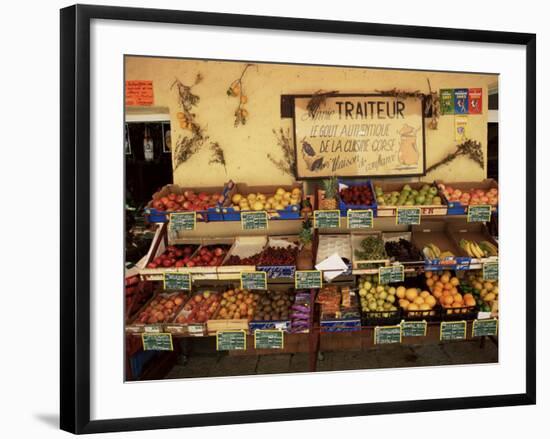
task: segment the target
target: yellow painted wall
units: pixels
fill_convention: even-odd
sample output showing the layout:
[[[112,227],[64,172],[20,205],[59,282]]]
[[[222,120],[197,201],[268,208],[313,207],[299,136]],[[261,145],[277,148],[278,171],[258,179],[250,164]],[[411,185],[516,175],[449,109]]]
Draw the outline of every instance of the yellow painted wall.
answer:
[[[342,93],[361,93],[392,89],[428,91],[427,77],[433,89],[479,87],[483,89],[483,114],[469,116],[469,137],[482,143],[485,159],[487,161],[487,140],[488,86],[497,82],[498,76],[391,70],[285,65],[257,64],[249,69],[244,79],[244,91],[249,99],[246,107],[250,114],[246,125],[234,128],[234,112],[239,101],[226,95],[227,87],[241,74],[244,64],[233,62],[199,61],[135,57],[126,57],[126,80],[153,80],[155,107],[169,107],[173,144],[180,134],[187,134],[180,127],[176,115],[179,110],[176,91],[170,87],[176,77],[185,84],[192,84],[199,71],[204,78],[192,91],[201,97],[196,112],[196,121],[207,130],[207,135],[223,147],[227,164],[227,174],[221,165],[208,165],[212,153],[206,146],[174,171],[174,183],[184,186],[210,186],[221,185],[230,178],[251,184],[288,184],[293,180],[276,168],[267,158],[268,152],[279,159],[281,153],[272,130],[292,127],[292,120],[280,118],[280,94],[312,93],[318,90],[337,90]],[[440,117],[438,130],[426,129],[426,162],[428,167],[454,150],[454,115]],[[447,181],[478,180],[486,178],[486,171],[466,157],[461,157],[422,178],[427,180],[442,179]]]

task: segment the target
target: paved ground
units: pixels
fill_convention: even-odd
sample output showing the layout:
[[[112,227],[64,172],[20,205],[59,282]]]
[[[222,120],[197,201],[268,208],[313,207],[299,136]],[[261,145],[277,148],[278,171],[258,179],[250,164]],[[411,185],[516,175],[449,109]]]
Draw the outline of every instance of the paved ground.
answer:
[[[479,341],[461,341],[442,344],[420,345],[389,345],[375,347],[365,351],[337,352],[328,352],[320,354],[317,363],[317,371],[326,371],[426,366],[485,363],[498,362],[498,350],[495,344],[488,340],[481,349]],[[167,378],[209,377],[259,374],[308,372],[308,354],[279,354],[260,356],[230,356],[224,353],[211,354],[203,352],[198,352],[186,358],[180,357],[178,364],[167,374]]]

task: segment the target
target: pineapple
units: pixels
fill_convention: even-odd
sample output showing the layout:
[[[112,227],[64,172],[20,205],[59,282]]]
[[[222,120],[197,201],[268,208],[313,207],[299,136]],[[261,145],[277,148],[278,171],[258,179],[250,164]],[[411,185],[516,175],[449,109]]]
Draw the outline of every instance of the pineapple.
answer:
[[[329,179],[323,180],[322,184],[325,192],[323,199],[320,200],[319,206],[321,210],[336,210],[338,205],[337,201],[338,185],[338,181],[336,177],[332,177]]]

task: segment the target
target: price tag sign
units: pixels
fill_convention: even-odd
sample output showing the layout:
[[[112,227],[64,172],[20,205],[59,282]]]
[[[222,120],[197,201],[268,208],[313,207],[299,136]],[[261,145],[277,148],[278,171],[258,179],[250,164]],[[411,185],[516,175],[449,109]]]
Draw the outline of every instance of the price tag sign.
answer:
[[[393,265],[388,267],[379,267],[379,284],[386,284],[404,281],[404,265]]]
[[[499,265],[498,261],[491,261],[489,262],[485,262],[482,266],[483,280],[493,281],[497,281],[499,278]]]
[[[295,271],[295,289],[305,289],[322,288],[322,275],[321,271],[315,270],[306,270],[302,271]]]
[[[396,214],[396,224],[401,225],[416,225],[420,224],[421,220],[421,208],[413,207],[398,207]]]
[[[340,210],[314,210],[314,228],[340,228]]]
[[[254,333],[254,349],[284,349],[284,332],[281,330],[256,330]]]
[[[467,213],[467,222],[489,222],[491,219],[492,209],[492,205],[469,205]]]
[[[241,212],[241,225],[243,230],[264,230],[268,229],[268,216],[266,211],[256,211],[252,212]]]
[[[401,321],[402,335],[404,337],[421,337],[426,336],[427,330],[427,323],[424,319],[423,321]]]
[[[255,272],[241,272],[241,289],[256,290],[267,290],[267,273],[263,271],[257,271]]]
[[[472,327],[472,337],[489,336],[496,336],[498,331],[498,319],[490,319],[474,320]]]
[[[352,229],[365,228],[373,228],[373,212],[371,209],[367,210],[353,210],[349,209],[347,214],[348,228]]]
[[[172,336],[170,333],[143,333],[142,336],[143,350],[145,351],[149,350],[160,351],[173,351],[173,347]]]
[[[233,331],[216,331],[216,348],[218,351],[241,350],[246,350],[246,330],[235,330]]]
[[[396,325],[394,326],[376,326],[374,332],[374,344],[384,344],[401,343],[402,339],[402,331],[400,325]]]
[[[195,211],[191,212],[183,212],[171,213],[169,217],[170,225],[170,229],[175,232],[184,231],[191,231],[195,230],[196,224],[196,212]]]
[[[466,338],[466,329],[467,325],[466,321],[456,321],[454,322],[441,322],[440,329],[440,340],[461,340]]]
[[[169,272],[163,273],[164,290],[191,290],[191,276],[189,273]]]

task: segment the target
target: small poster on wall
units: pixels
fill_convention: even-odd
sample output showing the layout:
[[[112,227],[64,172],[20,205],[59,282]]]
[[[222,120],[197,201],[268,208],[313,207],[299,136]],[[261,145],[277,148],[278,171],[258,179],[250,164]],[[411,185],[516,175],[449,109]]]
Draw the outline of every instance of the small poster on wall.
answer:
[[[468,89],[464,89],[454,89],[454,114],[468,114]]]
[[[327,97],[313,115],[307,108],[311,97],[296,97],[294,101],[294,137],[298,178],[317,178],[336,175],[345,177],[366,176],[412,176],[425,174],[425,149],[423,107],[423,99],[414,97],[404,97],[384,96],[377,94],[365,95],[334,95]]]
[[[482,114],[482,88],[470,88],[468,91],[468,114]]]
[[[441,114],[444,115],[454,114],[454,93],[453,89],[440,89],[440,104]]]
[[[455,118],[455,139],[457,142],[461,142],[465,141],[468,137],[468,116],[461,116],[457,115]]]

